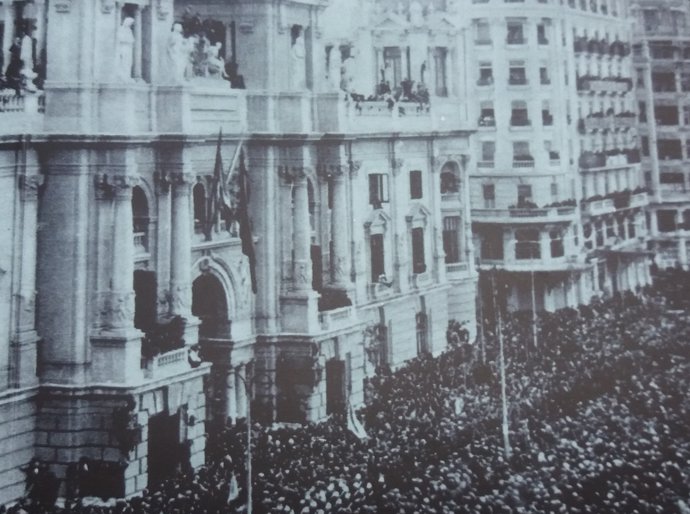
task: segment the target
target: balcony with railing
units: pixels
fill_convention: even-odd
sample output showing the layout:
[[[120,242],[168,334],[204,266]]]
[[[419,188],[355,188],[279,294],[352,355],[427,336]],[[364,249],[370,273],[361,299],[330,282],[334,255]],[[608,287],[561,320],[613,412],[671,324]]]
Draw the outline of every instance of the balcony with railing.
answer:
[[[349,306],[327,311],[323,311],[319,313],[319,320],[322,330],[327,331],[336,330],[353,326],[357,321],[356,311],[355,307]]]
[[[577,88],[579,92],[597,94],[623,94],[632,90],[632,79],[628,78],[616,77],[601,78],[599,77],[579,77],[577,83]]]
[[[589,216],[599,216],[626,209],[643,208],[649,204],[649,199],[647,191],[641,187],[633,191],[627,190],[619,191],[610,193],[604,196],[598,195],[584,199],[581,202],[583,214]]]
[[[33,92],[22,91],[18,95],[14,90],[4,89],[0,91],[0,134],[28,132],[33,133],[42,131],[45,108],[45,97],[43,91]]]
[[[443,130],[455,129],[469,125],[462,109],[458,108],[460,104],[457,98],[413,94],[385,95],[377,95],[367,98],[356,94],[325,93],[317,95],[315,103],[315,116],[317,125],[322,131],[347,133],[366,132],[397,132]]]
[[[575,217],[577,208],[573,205],[565,205],[565,206],[537,208],[519,208],[497,209],[472,209],[472,217],[474,222],[495,223],[537,223],[560,222],[571,222]]]
[[[135,259],[146,259],[149,255],[147,234],[144,232],[135,232],[134,235],[134,245]]]

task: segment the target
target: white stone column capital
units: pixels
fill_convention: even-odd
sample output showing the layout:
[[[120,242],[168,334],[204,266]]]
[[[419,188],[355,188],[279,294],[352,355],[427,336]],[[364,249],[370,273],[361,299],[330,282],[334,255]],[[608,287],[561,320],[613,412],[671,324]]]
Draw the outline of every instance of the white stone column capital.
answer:
[[[297,183],[305,180],[311,173],[311,169],[307,167],[301,166],[294,166],[284,165],[278,167],[278,173],[281,178],[287,182],[292,182]]]
[[[36,201],[38,198],[38,194],[39,190],[44,183],[44,179],[43,175],[37,174],[33,174],[31,175],[21,175],[19,178],[19,185],[21,192],[21,199],[24,201]]]
[[[121,174],[104,174],[95,177],[95,188],[97,199],[102,200],[109,200],[113,199],[122,200],[130,200],[132,188],[139,183],[139,177],[133,175]]]

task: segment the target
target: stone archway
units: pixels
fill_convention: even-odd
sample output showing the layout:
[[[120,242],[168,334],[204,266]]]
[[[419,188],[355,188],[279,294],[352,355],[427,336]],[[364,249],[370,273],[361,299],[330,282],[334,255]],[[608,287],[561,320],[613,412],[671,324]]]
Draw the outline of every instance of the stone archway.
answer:
[[[226,291],[221,281],[213,273],[203,273],[194,280],[192,287],[192,314],[200,319],[201,323],[200,330],[201,337],[210,338],[230,338],[230,325],[229,312]]]

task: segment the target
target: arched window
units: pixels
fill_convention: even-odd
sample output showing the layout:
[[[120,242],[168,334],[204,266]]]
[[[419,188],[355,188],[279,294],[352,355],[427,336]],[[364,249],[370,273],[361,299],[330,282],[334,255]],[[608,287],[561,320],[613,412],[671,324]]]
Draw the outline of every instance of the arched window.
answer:
[[[459,193],[460,179],[459,171],[456,164],[450,163],[446,163],[443,167],[440,176],[440,189],[441,194]]]
[[[198,182],[193,188],[194,223],[195,231],[203,231],[206,221],[206,197],[204,185]]]

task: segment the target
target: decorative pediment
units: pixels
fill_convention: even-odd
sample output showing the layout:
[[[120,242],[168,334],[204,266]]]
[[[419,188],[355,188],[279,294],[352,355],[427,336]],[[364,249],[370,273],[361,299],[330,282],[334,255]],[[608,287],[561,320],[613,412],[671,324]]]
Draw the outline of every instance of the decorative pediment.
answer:
[[[404,29],[408,27],[408,22],[404,17],[396,15],[392,13],[386,13],[380,22],[376,23],[372,30],[376,31],[381,30],[381,31],[397,29]]]
[[[385,232],[386,228],[391,222],[391,218],[383,209],[377,209],[372,211],[370,215],[364,224],[365,229],[371,233],[381,233]]]
[[[431,217],[431,211],[427,207],[420,203],[415,203],[411,208],[406,216],[406,221],[413,225],[425,225],[429,217]]]

